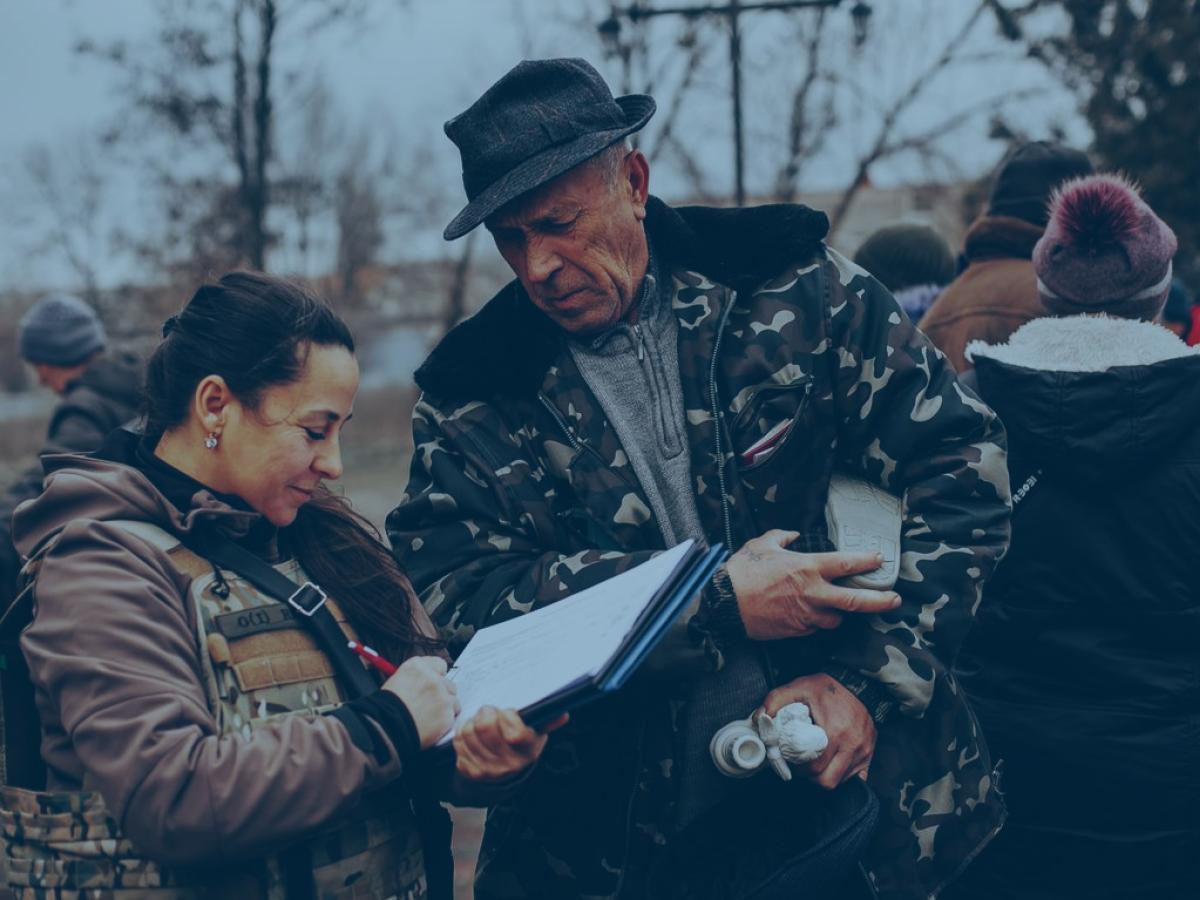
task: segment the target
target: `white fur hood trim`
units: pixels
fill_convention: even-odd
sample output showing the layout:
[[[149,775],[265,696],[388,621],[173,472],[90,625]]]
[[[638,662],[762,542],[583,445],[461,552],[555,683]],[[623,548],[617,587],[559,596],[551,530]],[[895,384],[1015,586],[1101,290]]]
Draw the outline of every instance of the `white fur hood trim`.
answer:
[[[1011,335],[1007,343],[990,345],[982,341],[972,341],[966,348],[966,359],[973,361],[983,358],[1035,370],[1069,372],[1102,372],[1114,367],[1148,365],[1171,359],[1200,355],[1200,346],[1190,347],[1165,327],[1141,320],[1108,317],[1104,315],[1079,315],[1067,317],[1042,317],[1028,322]]]

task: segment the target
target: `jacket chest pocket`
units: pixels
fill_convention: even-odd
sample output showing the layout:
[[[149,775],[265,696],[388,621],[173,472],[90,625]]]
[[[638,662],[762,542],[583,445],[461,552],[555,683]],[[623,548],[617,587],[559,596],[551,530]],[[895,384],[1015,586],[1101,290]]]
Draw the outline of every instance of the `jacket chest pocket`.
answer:
[[[735,419],[731,429],[739,477],[748,499],[758,532],[776,528],[812,533],[823,530],[823,509],[834,453],[834,433],[822,425],[811,377],[786,385],[766,385],[750,398]]]
[[[222,734],[240,733],[248,737],[255,725],[280,715],[320,712],[344,700],[331,663],[287,607],[261,596],[238,578],[192,587],[197,603],[205,682],[210,706]],[[339,621],[343,617],[331,600],[326,603]]]
[[[786,385],[764,385],[750,397],[734,419],[730,429],[739,472],[746,473],[766,467],[772,460],[786,451],[798,431],[804,431],[802,426],[809,410],[813,384],[808,377]]]

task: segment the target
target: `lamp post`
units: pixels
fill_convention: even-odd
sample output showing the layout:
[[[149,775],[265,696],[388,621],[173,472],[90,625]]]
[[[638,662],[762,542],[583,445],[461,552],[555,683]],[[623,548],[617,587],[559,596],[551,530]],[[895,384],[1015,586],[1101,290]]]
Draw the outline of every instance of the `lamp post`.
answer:
[[[738,207],[745,203],[744,170],[744,145],[742,111],[741,45],[740,16],[746,12],[785,11],[810,8],[832,8],[840,6],[844,0],[762,0],[755,2],[730,1],[717,5],[658,7],[647,6],[635,0],[627,7],[612,6],[610,16],[596,26],[608,54],[622,59],[626,81],[629,73],[629,47],[622,40],[622,18],[635,25],[644,20],[662,16],[676,16],[691,19],[712,16],[724,16],[729,22],[730,42],[732,110],[734,138],[735,198]],[[861,47],[867,36],[867,27],[873,8],[863,0],[857,0],[850,9],[855,47]]]

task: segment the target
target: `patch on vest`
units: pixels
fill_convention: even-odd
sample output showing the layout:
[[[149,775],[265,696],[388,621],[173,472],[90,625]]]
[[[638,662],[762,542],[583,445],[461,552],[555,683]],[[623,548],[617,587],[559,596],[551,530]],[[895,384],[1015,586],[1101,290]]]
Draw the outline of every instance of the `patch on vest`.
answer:
[[[263,606],[217,615],[212,618],[219,633],[228,639],[234,639],[264,632],[301,627],[295,620],[292,609],[282,604],[268,604]]]

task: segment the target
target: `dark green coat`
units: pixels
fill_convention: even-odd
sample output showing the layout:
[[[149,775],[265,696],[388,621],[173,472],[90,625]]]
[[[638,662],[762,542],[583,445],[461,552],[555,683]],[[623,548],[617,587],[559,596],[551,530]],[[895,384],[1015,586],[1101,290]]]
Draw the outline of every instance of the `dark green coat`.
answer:
[[[88,367],[80,378],[69,386],[52,412],[45,443],[39,455],[92,452],[98,448],[107,434],[131,420],[137,413],[141,395],[144,367],[141,361],[131,354],[119,353],[100,357]],[[40,495],[42,488],[42,467],[39,461],[23,472],[21,476],[0,495],[0,604],[13,596],[20,561],[12,542],[12,515],[18,504]]]
[[[656,254],[673,274],[683,392],[698,508],[709,539],[737,546],[771,528],[787,528],[820,542],[827,484],[834,466],[906,494],[899,610],[879,617],[850,617],[834,632],[772,646],[776,664],[788,674],[816,668],[833,673],[859,695],[881,723],[870,779],[884,810],[865,865],[880,897],[924,897],[936,892],[997,829],[1004,815],[989,756],[948,668],[971,622],[984,580],[1008,544],[1009,497],[1002,428],[991,411],[959,387],[947,362],[910,323],[881,284],[823,245],[826,217],[799,206],[747,210],[671,209],[652,198],[646,227]],[[564,347],[562,333],[533,307],[515,281],[443,341],[417,374],[424,393],[414,413],[415,453],[407,492],[388,520],[389,537],[436,623],[460,641],[476,628],[538,608],[640,563],[662,549],[661,533],[616,436]],[[687,671],[677,666],[672,675],[577,715],[555,740],[518,802],[492,812],[477,890],[480,897],[600,897],[644,894],[644,860],[670,835],[672,728]],[[719,659],[719,639],[702,603],[684,626],[698,664]],[[736,456],[783,419],[795,420],[788,437],[764,464],[740,472]]]

